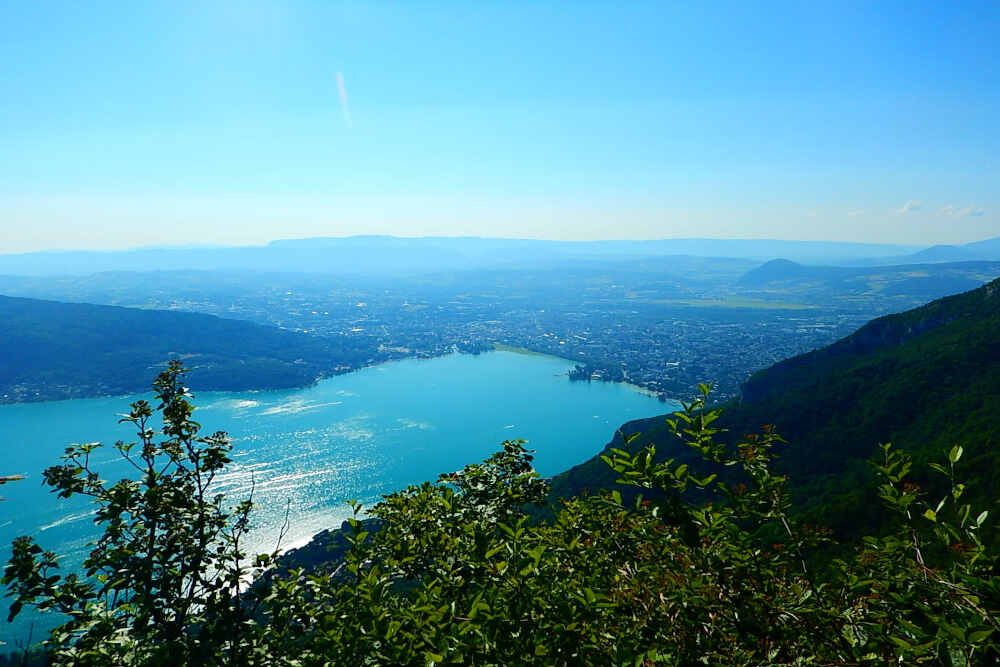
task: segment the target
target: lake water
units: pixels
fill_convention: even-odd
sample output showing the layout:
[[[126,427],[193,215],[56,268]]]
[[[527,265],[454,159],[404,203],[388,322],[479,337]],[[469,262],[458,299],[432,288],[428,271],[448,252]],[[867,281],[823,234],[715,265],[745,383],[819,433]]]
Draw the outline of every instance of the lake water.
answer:
[[[505,439],[526,439],[535,451],[538,472],[549,476],[588,458],[601,449],[622,422],[669,411],[672,407],[634,388],[621,384],[570,382],[565,374],[573,363],[553,357],[501,351],[475,356],[461,355],[389,363],[321,381],[313,387],[293,391],[198,394],[196,417],[206,434],[223,429],[234,438],[234,461],[218,485],[233,501],[246,497],[253,479],[256,504],[253,541],[258,550],[271,550],[289,505],[292,528],[283,545],[301,544],[323,528],[338,526],[349,513],[345,503],[353,498],[368,503],[389,492],[484,459]],[[60,553],[68,564],[79,562],[95,533],[90,506],[84,500],[60,500],[40,483],[43,468],[56,464],[67,444],[100,441],[106,445],[94,459],[103,478],[113,480],[130,474],[111,446],[117,440],[133,441],[134,433],[116,421],[132,401],[149,395],[0,406],[0,474],[25,474],[28,479],[1,487],[7,501],[0,504],[0,555],[6,563],[14,536],[32,534],[43,547]],[[0,639],[10,642],[26,634],[28,620],[47,625],[46,620],[29,617],[12,626],[5,623],[6,604],[0,601]]]

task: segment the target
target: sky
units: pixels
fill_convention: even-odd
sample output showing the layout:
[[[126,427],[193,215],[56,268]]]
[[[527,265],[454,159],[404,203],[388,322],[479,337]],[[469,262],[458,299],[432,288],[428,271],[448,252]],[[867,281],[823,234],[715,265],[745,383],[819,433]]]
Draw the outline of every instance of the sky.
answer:
[[[564,239],[711,237],[868,241],[915,244],[956,243],[1000,236],[1000,4],[969,2],[642,3],[638,2],[318,2],[153,0],[146,2],[5,2],[0,8],[0,252],[163,245],[258,244],[272,239],[362,234],[461,235]]]

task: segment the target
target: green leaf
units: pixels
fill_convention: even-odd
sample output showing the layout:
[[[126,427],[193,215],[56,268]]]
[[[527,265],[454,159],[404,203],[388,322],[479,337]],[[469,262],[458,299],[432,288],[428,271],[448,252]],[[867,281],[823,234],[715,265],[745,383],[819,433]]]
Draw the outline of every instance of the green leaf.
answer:
[[[992,634],[993,630],[988,628],[987,629],[979,630],[968,633],[967,640],[971,643],[976,644],[982,642]]]
[[[923,514],[924,517],[933,522],[936,522],[936,512],[933,510],[928,508]]]
[[[965,634],[962,628],[956,625],[947,622],[941,619],[940,624],[941,628],[945,630],[949,634],[960,641],[965,641],[966,639]]]
[[[948,456],[951,463],[956,463],[961,457],[963,453],[963,448],[959,445],[955,445],[950,451]]]
[[[532,549],[525,551],[532,558],[534,562],[534,566],[537,567],[543,554],[544,554],[546,548],[545,545],[540,545]]]

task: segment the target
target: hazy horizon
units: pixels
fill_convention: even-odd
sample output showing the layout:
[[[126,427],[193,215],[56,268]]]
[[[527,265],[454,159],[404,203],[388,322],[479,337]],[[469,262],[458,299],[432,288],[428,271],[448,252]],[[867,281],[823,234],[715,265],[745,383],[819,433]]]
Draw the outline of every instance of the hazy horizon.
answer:
[[[854,245],[861,246],[883,246],[887,248],[918,249],[935,244],[898,242],[846,241],[827,239],[805,239],[758,237],[696,237],[626,238],[564,239],[554,238],[475,235],[408,235],[371,233],[336,236],[282,237],[238,243],[196,243],[180,241],[172,243],[110,247],[92,246],[68,247],[49,247],[26,250],[0,251],[0,255],[91,252],[96,253],[108,253],[162,250],[203,250],[241,248],[263,248],[276,244],[292,242],[363,239],[426,240],[520,241],[567,244],[612,243],[652,243],[697,241],[716,242],[757,242]],[[995,238],[990,237],[983,239],[973,239],[970,243]]]
[[[1000,60],[1000,6],[989,3],[905,3],[864,6],[774,3],[761,8],[723,1],[689,8],[652,3],[325,3],[300,0],[153,2],[137,4],[9,3],[0,8],[0,56],[13,65],[0,83],[0,253],[173,245],[257,245],[273,239],[361,235],[502,237],[565,240],[691,238],[764,238],[924,245],[965,243],[1000,235],[1000,72],[992,65]]]

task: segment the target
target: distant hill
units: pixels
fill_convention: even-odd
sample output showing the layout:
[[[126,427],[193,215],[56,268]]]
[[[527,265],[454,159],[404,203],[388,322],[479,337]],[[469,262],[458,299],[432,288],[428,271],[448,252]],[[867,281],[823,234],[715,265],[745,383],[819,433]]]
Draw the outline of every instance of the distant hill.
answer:
[[[864,263],[889,265],[971,261],[1000,261],[1000,236],[980,241],[957,245],[936,245],[915,252],[897,256],[885,257],[875,260],[860,260]]]
[[[1000,236],[967,244],[963,247],[982,256],[987,256],[993,259],[1000,259]]]
[[[907,263],[972,261],[985,258],[980,254],[963,246],[945,245],[936,245],[905,257]]]
[[[864,273],[857,269],[828,266],[808,266],[786,259],[780,258],[771,260],[749,271],[741,277],[738,283],[745,287],[765,286],[770,284],[791,281],[808,281],[837,279]]]
[[[157,369],[170,358],[182,358],[192,371],[189,377],[191,387],[206,390],[234,390],[286,388],[308,385],[322,375],[334,372],[338,364],[351,363],[365,352],[334,341],[260,325],[199,314],[66,303],[0,296],[0,402],[43,400],[129,393],[146,390]]]
[[[779,465],[790,474],[795,490],[817,519],[845,533],[865,529],[866,505],[879,502],[870,488],[869,460],[879,443],[890,441],[912,452],[917,460],[940,460],[941,452],[959,442],[965,447],[964,470],[972,481],[974,498],[995,498],[1000,490],[1000,279],[989,284],[969,292],[939,300],[907,312],[876,319],[831,346],[783,361],[752,376],[744,385],[742,401],[726,405],[722,424],[734,435],[759,431],[761,424],[774,424],[790,444]],[[562,495],[613,484],[614,475],[596,458],[555,478],[553,487]],[[612,445],[622,447],[622,434],[644,433],[635,444],[657,442],[660,454],[678,454],[677,447],[665,430],[663,417],[625,424]]]

